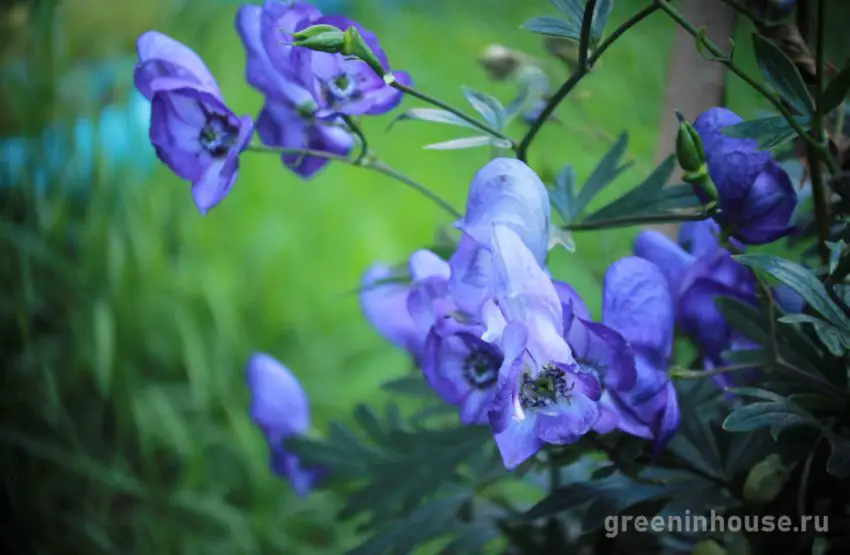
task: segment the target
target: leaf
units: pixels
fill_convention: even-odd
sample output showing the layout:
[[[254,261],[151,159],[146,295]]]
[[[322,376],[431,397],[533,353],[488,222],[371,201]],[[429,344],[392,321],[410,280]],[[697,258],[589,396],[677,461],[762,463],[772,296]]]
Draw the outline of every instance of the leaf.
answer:
[[[830,81],[821,98],[821,104],[818,108],[822,115],[827,115],[841,105],[845,100],[850,90],[850,65],[841,71]]]
[[[763,271],[777,279],[798,293],[811,307],[822,315],[831,323],[843,329],[850,329],[850,322],[839,307],[831,300],[824,286],[812,272],[801,266],[790,261],[772,255],[762,254],[752,254],[748,255],[739,255],[735,257],[738,261],[754,269]]]
[[[565,165],[555,180],[555,188],[549,191],[550,202],[554,205],[555,209],[565,223],[570,223],[577,214],[575,192],[575,185],[576,179],[574,171],[571,165]]]
[[[748,364],[757,367],[763,366],[769,362],[766,351],[762,349],[739,349],[737,350],[729,350],[725,351],[721,354],[721,358],[729,365],[741,365]]]
[[[424,378],[420,375],[413,375],[403,377],[383,383],[380,387],[386,391],[396,393],[412,397],[433,397],[434,393]]]
[[[812,325],[814,330],[822,344],[827,347],[831,354],[837,357],[843,356],[850,348],[850,333],[843,330],[816,317],[804,314],[795,314],[793,315],[787,315],[779,318],[779,322],[792,324],[797,323],[808,323]]]
[[[831,433],[826,436],[830,444],[832,451],[831,455],[827,461],[827,471],[831,474],[838,477],[843,478],[850,476],[850,441],[846,438]]]
[[[758,34],[753,34],[753,41],[754,50],[759,67],[768,81],[780,95],[784,99],[791,104],[800,114],[812,116],[815,111],[814,104],[803,79],[799,71],[790,58],[770,40]]]
[[[580,24],[583,18],[584,10],[584,0],[550,0],[552,4],[570,20]]]
[[[464,86],[463,91],[465,96],[472,106],[485,120],[491,126],[498,130],[503,129],[505,122],[505,109],[498,100],[488,95],[476,91]]]
[[[444,110],[432,108],[413,108],[401,114],[392,120],[386,129],[388,130],[397,123],[403,121],[412,120],[433,122],[465,127],[476,130],[480,130],[478,128],[454,114]]]
[[[490,144],[506,147],[503,143],[497,143],[491,136],[476,136],[474,137],[470,137],[455,139],[443,142],[431,144],[424,147],[423,148],[431,150],[454,150],[472,148],[483,146],[492,145]]]
[[[756,398],[778,403],[782,403],[787,402],[785,398],[773,392],[759,388],[753,387],[736,387],[732,388],[728,388],[727,391],[736,395]]]
[[[660,192],[672,175],[676,164],[675,156],[670,155],[642,182],[633,189],[616,200],[585,218],[584,223],[628,217],[652,208]]]
[[[576,203],[577,210],[576,215],[580,214],[593,199],[599,193],[607,186],[611,184],[622,172],[632,166],[633,162],[628,162],[621,165],[621,160],[627,148],[629,139],[629,134],[623,131],[611,148],[600,161],[588,179],[578,192]]]
[[[580,40],[580,25],[553,17],[547,16],[533,18],[525,22],[522,26],[523,29],[542,35],[566,39],[576,41]]]
[[[783,400],[783,402],[760,402],[747,405],[735,410],[727,416],[722,425],[725,430],[732,432],[747,432],[769,427],[773,431],[811,423],[811,417],[802,414],[791,405]]]
[[[771,149],[779,146],[795,138],[798,134],[783,116],[779,115],[754,120],[746,121],[722,128],[723,133],[731,137],[753,139],[757,141],[760,149]],[[805,117],[796,117],[795,120],[802,126],[808,126],[811,120]]]
[[[105,301],[99,300],[93,305],[94,367],[94,375],[99,393],[105,397],[109,394],[112,378],[115,356],[116,338],[114,317],[110,307]]]
[[[591,28],[591,37],[594,44],[598,43],[602,38],[614,5],[613,0],[599,0],[596,6]]]

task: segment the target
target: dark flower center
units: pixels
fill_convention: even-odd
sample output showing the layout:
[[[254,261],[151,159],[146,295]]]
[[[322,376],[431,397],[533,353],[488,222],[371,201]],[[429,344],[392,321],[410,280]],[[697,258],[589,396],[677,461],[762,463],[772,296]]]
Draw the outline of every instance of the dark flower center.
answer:
[[[481,349],[473,349],[465,359],[463,369],[465,378],[469,384],[478,389],[486,389],[492,386],[496,382],[499,368],[501,363],[493,354]]]
[[[329,104],[335,106],[351,101],[355,100],[361,96],[356,80],[347,74],[343,73],[325,84],[325,95]]]
[[[232,125],[225,116],[218,114],[208,114],[206,122],[199,132],[199,141],[202,147],[210,154],[214,157],[224,157],[236,141],[238,136],[238,128]]]
[[[533,378],[526,373],[523,375],[520,390],[520,403],[524,409],[545,407],[557,402],[559,398],[564,398],[569,403],[572,396],[571,392],[575,386],[575,382],[568,383],[565,372],[553,365],[547,365],[537,377]]]

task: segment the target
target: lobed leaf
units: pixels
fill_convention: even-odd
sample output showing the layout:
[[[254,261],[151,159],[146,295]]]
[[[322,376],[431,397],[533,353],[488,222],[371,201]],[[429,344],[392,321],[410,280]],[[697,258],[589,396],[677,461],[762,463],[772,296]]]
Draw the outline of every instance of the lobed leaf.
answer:
[[[454,114],[445,110],[433,108],[414,108],[402,113],[392,120],[387,129],[391,128],[398,122],[410,120],[435,122],[470,128],[478,131],[478,128]]]
[[[523,29],[542,35],[571,40],[576,41],[580,40],[580,25],[553,17],[547,16],[533,18],[522,25]]]
[[[628,132],[622,132],[615,143],[603,157],[585,183],[577,193],[575,215],[580,214],[587,206],[603,189],[611,184],[625,170],[632,166],[633,162],[620,163],[628,147],[629,137]]]

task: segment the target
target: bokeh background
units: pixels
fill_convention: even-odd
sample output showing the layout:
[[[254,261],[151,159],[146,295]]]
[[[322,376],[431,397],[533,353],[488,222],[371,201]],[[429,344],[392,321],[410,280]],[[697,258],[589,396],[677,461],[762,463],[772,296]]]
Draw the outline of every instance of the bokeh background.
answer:
[[[135,37],[150,28],[165,32],[196,49],[215,74],[229,104],[241,113],[257,114],[262,98],[243,82],[245,56],[232,22],[240,2],[221,0],[4,0],[0,7],[0,193],[2,197],[0,322],[3,353],[2,422],[0,429],[5,494],[4,541],[14,553],[64,553],[181,554],[340,553],[357,538],[353,525],[336,521],[337,494],[323,492],[302,501],[268,471],[267,446],[248,418],[243,365],[254,350],[269,352],[293,369],[310,395],[316,434],[331,420],[346,420],[355,401],[387,399],[379,384],[410,369],[404,354],[387,345],[362,319],[355,290],[369,263],[404,261],[411,251],[434,243],[437,230],[452,222],[425,199],[391,179],[355,168],[332,166],[310,182],[286,172],[275,157],[246,153],[234,192],[205,218],[196,212],[187,186],[158,163],[147,141],[148,105],[132,88]],[[490,83],[475,59],[489,43],[501,43],[539,58],[559,81],[564,69],[546,56],[538,36],[518,29],[529,17],[555,13],[544,0],[315,0],[327,12],[346,13],[379,34],[394,66],[411,72],[420,88],[460,106],[464,84],[510,101],[514,86]],[[557,114],[562,124],[547,126],[534,146],[531,163],[545,174],[569,162],[584,179],[621,130],[630,132],[628,155],[636,165],[599,199],[601,203],[640,181],[652,169],[658,141],[663,102],[673,28],[662,16],[653,16],[615,46]],[[450,152],[422,151],[422,145],[458,136],[454,129],[415,121],[387,130],[390,115],[364,122],[371,144],[384,160],[421,181],[462,210],[472,174],[489,159],[486,149]],[[577,252],[556,254],[556,276],[571,282],[598,308],[600,279],[610,261],[629,253],[634,230],[576,235]],[[763,106],[736,83],[730,85],[728,103],[753,117]],[[642,0],[618,0],[612,20],[617,24],[642,4]],[[520,136],[524,123],[515,121],[510,134]],[[748,27],[741,23],[735,32],[745,41]]]

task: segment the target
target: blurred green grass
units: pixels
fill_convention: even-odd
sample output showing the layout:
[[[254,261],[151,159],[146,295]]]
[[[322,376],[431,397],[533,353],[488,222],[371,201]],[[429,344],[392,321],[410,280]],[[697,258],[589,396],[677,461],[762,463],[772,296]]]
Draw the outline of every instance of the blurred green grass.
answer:
[[[412,191],[386,177],[335,165],[313,180],[305,182],[286,172],[275,158],[246,153],[234,192],[205,218],[196,213],[186,185],[160,166],[147,184],[125,192],[123,203],[112,202],[123,180],[97,182],[95,200],[78,215],[69,214],[62,198],[54,199],[25,225],[63,251],[68,230],[76,232],[76,279],[41,266],[16,232],[4,238],[20,260],[6,268],[15,278],[6,296],[19,317],[15,325],[25,347],[13,377],[28,389],[3,401],[19,414],[2,432],[3,444],[14,446],[16,456],[39,459],[25,476],[51,482],[20,494],[32,497],[41,516],[58,519],[44,545],[75,541],[81,552],[170,553],[339,553],[354,537],[351,527],[334,521],[335,495],[322,493],[302,502],[268,472],[266,445],[248,418],[242,366],[254,349],[270,352],[292,368],[310,395],[315,426],[319,433],[331,419],[346,419],[354,402],[381,403],[380,383],[409,370],[405,355],[387,345],[364,321],[353,293],[365,268],[376,261],[401,262],[414,250],[432,244],[436,229],[451,223],[448,217]],[[601,205],[648,174],[655,149],[672,26],[661,16],[653,16],[616,44],[558,114],[564,126],[549,125],[530,152],[533,167],[557,169],[569,162],[584,179],[610,145],[597,132],[613,136],[626,129],[631,137],[628,153],[638,164],[597,200]],[[474,59],[488,43],[498,42],[543,58],[539,38],[518,28],[528,17],[554,13],[549,2],[417,0],[357,4],[349,12],[380,36],[394,66],[412,72],[419,88],[461,106],[461,84],[510,100],[512,88],[488,82]],[[176,17],[166,1],[109,3],[104,0],[71,0],[61,5],[54,38],[63,59],[131,52],[136,34],[154,27],[194,47],[214,72],[230,105],[241,113],[257,113],[262,99],[243,82],[244,54],[233,27],[234,2],[199,2]],[[489,158],[486,151],[423,152],[422,145],[456,136],[452,129],[412,121],[385,132],[392,115],[365,123],[371,146],[390,164],[422,181],[461,210],[472,175]],[[577,235],[578,252],[555,254],[555,276],[570,281],[598,308],[600,279],[609,262],[629,252],[634,230]],[[624,20],[641,2],[618,1],[611,24]],[[36,301],[49,307],[45,332],[32,316]],[[44,217],[45,211],[62,215],[55,222]],[[510,133],[518,137],[524,129],[517,123]]]

